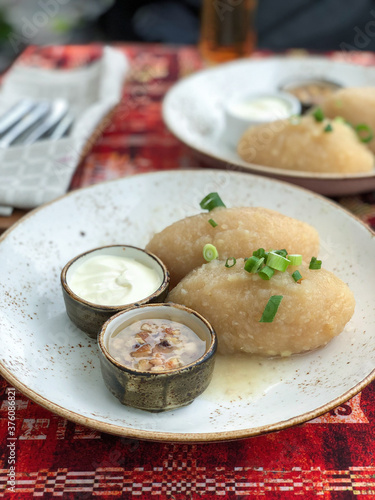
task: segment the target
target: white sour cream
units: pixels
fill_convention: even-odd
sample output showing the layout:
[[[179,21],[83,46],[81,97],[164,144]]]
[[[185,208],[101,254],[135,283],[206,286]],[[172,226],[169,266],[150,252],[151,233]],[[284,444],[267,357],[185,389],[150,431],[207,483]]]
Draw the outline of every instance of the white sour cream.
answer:
[[[232,112],[236,114],[239,117],[250,120],[271,121],[279,119],[284,119],[289,117],[291,113],[291,104],[286,100],[282,98],[269,96],[270,97],[265,96],[253,99],[246,99],[232,104]]]
[[[110,306],[124,305],[139,301],[147,297],[157,290],[161,284],[161,279],[155,270],[131,258],[103,254],[91,257],[86,260],[73,271],[68,283],[71,290],[77,295],[83,299],[92,303]]]

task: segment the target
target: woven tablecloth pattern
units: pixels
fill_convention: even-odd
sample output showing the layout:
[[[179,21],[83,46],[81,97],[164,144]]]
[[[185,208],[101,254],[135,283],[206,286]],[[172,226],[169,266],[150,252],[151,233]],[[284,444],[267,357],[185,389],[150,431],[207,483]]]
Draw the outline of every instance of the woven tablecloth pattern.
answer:
[[[0,497],[9,498],[127,498],[182,499],[193,497],[208,499],[221,497],[246,498],[254,497],[287,498],[299,497],[336,499],[358,497],[363,498],[375,495],[375,383],[370,384],[364,391],[331,412],[303,425],[267,435],[226,443],[188,444],[156,443],[116,437],[85,428],[53,414],[34,403],[0,379]],[[152,45],[120,45],[132,62],[131,75],[125,87],[123,100],[101,138],[92,145],[91,151],[81,163],[72,180],[71,189],[142,172],[179,168],[193,168],[199,166],[187,148],[166,130],[161,117],[161,101],[165,93],[176,80],[202,67],[202,62],[196,48]],[[21,58],[22,63],[53,67],[74,67],[96,58],[100,52],[100,47],[93,45],[84,47],[29,48]],[[336,200],[375,229],[375,192],[359,196],[347,197]],[[375,64],[375,55],[366,53],[331,53],[327,57],[369,65]],[[255,55],[266,58],[269,54],[262,52]],[[300,57],[307,54],[293,52],[293,56]]]

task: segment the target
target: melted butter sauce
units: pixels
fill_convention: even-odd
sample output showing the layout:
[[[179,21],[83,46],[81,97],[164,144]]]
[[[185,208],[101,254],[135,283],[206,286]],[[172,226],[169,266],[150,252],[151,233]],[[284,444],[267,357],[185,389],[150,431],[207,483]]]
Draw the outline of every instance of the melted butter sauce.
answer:
[[[260,397],[278,384],[282,382],[283,378],[291,374],[288,365],[288,358],[266,358],[242,354],[226,355],[217,354],[213,377],[211,382],[206,391],[202,394],[201,398],[211,402],[226,401],[239,401],[243,399],[256,398]]]

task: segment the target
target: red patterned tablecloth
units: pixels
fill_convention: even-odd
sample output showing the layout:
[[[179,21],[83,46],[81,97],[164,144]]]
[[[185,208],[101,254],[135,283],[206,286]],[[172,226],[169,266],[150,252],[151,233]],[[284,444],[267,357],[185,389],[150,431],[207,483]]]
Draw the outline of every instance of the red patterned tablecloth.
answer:
[[[357,496],[363,498],[375,495],[375,382],[353,399],[325,415],[303,425],[275,433],[228,443],[193,444],[155,443],[116,437],[82,427],[53,414],[34,403],[0,379],[0,497],[11,498],[134,498],[165,498],[184,499],[188,497],[208,499],[220,497],[253,497],[290,498],[294,497],[342,499]],[[151,45],[125,45],[118,47],[126,52],[132,63],[131,75],[124,89],[124,98],[110,124],[76,171],[71,185],[72,189],[140,172],[198,166],[190,152],[167,131],[162,122],[160,110],[161,100],[168,88],[178,79],[202,67],[202,62],[195,48]],[[25,63],[56,67],[79,65],[97,57],[101,50],[98,46],[84,47],[53,47],[46,49],[29,49],[22,57]],[[375,228],[375,192],[358,197],[347,197],[337,200]],[[327,57],[349,60],[366,65],[375,64],[375,55],[367,53],[329,53]],[[15,432],[8,422],[15,408]]]

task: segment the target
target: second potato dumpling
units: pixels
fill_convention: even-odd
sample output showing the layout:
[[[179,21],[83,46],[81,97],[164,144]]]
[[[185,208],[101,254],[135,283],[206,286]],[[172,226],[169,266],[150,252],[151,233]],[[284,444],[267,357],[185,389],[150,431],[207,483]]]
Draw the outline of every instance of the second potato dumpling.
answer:
[[[310,270],[307,265],[301,265],[298,269],[303,277],[301,283],[295,282],[290,274],[297,268],[289,268],[284,272],[276,272],[270,281],[264,281],[256,274],[251,274],[244,270],[244,260],[239,258],[233,267],[226,269],[224,262],[215,260],[194,270],[179,283],[168,295],[167,301],[185,305],[197,311],[209,320],[218,335],[218,349],[222,354],[247,353],[269,356],[279,355],[284,356],[311,350],[324,345],[340,333],[353,314],[355,305],[354,297],[348,286],[332,273],[324,269]],[[273,321],[269,323],[260,323],[262,314],[269,299],[274,295],[282,295],[282,300]]]
[[[272,167],[307,172],[330,173],[355,173],[372,171],[374,167],[374,158],[368,149],[361,143],[353,129],[346,124],[339,121],[330,122],[329,120],[318,121],[311,116],[304,116],[295,120],[281,120],[270,123],[255,126],[247,130],[241,138],[238,145],[238,152],[241,158],[247,162]]]

